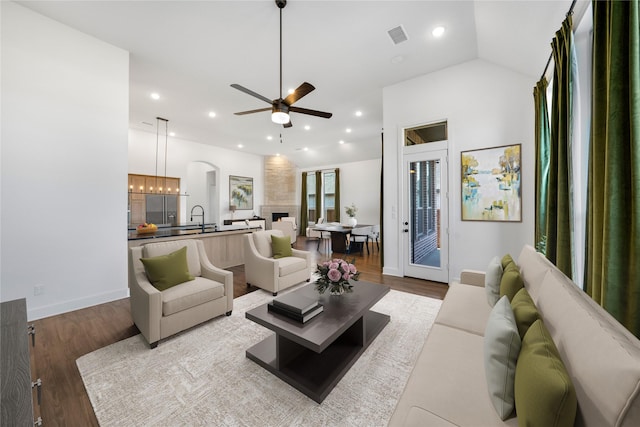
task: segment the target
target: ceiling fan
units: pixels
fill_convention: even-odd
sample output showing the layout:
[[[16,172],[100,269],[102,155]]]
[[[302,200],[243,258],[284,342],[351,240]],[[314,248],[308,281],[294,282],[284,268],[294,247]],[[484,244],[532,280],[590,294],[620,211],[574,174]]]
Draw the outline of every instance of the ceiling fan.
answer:
[[[272,120],[274,123],[281,124],[286,128],[293,126],[289,116],[290,111],[324,118],[332,118],[332,113],[325,112],[292,106],[293,104],[311,92],[316,88],[313,85],[307,82],[302,83],[294,92],[289,94],[286,98],[282,99],[282,9],[286,6],[287,0],[275,0],[276,5],[280,10],[280,98],[271,100],[257,93],[238,84],[231,84],[232,87],[272,105],[269,107],[234,113],[237,115],[243,115],[272,110]]]

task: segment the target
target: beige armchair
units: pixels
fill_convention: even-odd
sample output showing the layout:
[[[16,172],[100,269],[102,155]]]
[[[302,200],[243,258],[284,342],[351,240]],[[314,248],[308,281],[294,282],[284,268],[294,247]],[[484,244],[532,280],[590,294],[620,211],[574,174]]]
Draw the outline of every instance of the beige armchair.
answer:
[[[207,256],[202,241],[193,239],[152,243],[129,249],[129,281],[131,312],[134,322],[151,347],[155,348],[160,340],[220,315],[230,315],[233,307],[233,273],[213,266]],[[187,246],[187,260],[189,272],[196,280],[184,282],[160,292],[150,283],[140,258],[149,258],[168,254]]]
[[[259,231],[244,235],[245,274],[247,285],[253,285],[272,292],[275,297],[278,292],[299,283],[310,280],[311,272],[311,254],[307,251],[292,249],[292,256],[277,259],[273,258],[271,235],[285,237],[281,230]]]
[[[283,221],[278,221],[272,222],[272,230],[278,230],[282,231],[283,235],[290,237],[291,244],[296,243],[297,235],[297,230],[294,222],[289,221],[285,221],[283,217]]]

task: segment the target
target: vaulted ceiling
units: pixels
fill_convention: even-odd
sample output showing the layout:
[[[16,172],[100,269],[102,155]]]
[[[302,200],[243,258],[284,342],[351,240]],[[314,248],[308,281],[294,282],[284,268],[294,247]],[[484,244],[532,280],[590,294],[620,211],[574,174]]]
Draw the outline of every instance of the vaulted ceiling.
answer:
[[[169,129],[178,141],[184,139],[262,155],[284,154],[301,168],[379,158],[381,149],[383,87],[478,58],[495,63],[531,78],[532,87],[540,76],[551,52],[550,43],[571,4],[571,0],[495,1],[318,1],[290,0],[283,11],[283,89],[295,88],[306,80],[317,88],[297,103],[299,107],[333,112],[331,120],[292,113],[293,127],[285,129],[271,122],[269,111],[237,117],[233,112],[268,107],[266,103],[229,87],[235,82],[271,99],[279,98],[279,10],[273,0],[247,1],[18,1],[28,8],[130,52],[130,128],[155,133],[156,116],[169,119]],[[401,25],[409,40],[394,45],[387,31]],[[442,38],[433,37],[432,30],[437,26],[446,27]],[[160,94],[159,100],[150,99],[153,92]]]

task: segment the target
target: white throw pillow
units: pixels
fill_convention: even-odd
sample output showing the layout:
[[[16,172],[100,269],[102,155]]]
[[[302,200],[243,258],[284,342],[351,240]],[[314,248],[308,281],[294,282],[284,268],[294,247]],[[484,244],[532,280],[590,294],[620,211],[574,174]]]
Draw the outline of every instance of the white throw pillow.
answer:
[[[502,420],[506,419],[512,414],[515,407],[515,372],[517,360],[521,346],[521,341],[512,309],[507,296],[503,296],[493,307],[486,325],[484,340],[484,365],[490,400]]]
[[[490,261],[485,273],[485,289],[487,296],[487,301],[492,308],[500,298],[500,285],[503,271],[500,257],[496,256]]]

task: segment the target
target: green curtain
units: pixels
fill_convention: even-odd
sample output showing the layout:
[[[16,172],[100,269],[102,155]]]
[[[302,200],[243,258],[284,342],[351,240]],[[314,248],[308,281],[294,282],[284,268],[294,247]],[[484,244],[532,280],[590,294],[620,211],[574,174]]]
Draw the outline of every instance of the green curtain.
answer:
[[[316,220],[320,217],[324,217],[323,210],[324,207],[322,203],[322,171],[315,171],[315,200]],[[325,220],[326,223],[326,217]]]
[[[302,172],[301,185],[301,202],[300,207],[301,205],[300,224],[300,231],[308,226],[308,203],[307,198],[308,200],[307,193],[307,172]]]
[[[573,44],[572,19],[569,15],[563,23],[552,43],[554,63],[554,71],[553,90],[550,131],[549,170],[547,190],[546,247],[546,257],[569,277],[573,277],[572,268],[571,205],[570,183],[571,169],[570,147],[571,141],[572,117],[572,54]]]
[[[340,179],[339,168],[335,168],[335,208],[336,216],[335,220],[336,222],[340,222],[340,214],[341,210],[340,197]]]
[[[640,337],[640,215],[640,27],[638,0],[625,1],[593,1],[592,107],[588,188],[588,211],[585,279],[588,294],[638,337]]]
[[[542,253],[546,253],[547,200],[547,196],[549,168],[550,131],[548,110],[547,103],[547,94],[548,82],[544,76],[534,88],[535,116],[535,158],[536,162],[535,171],[535,239],[536,249]]]

